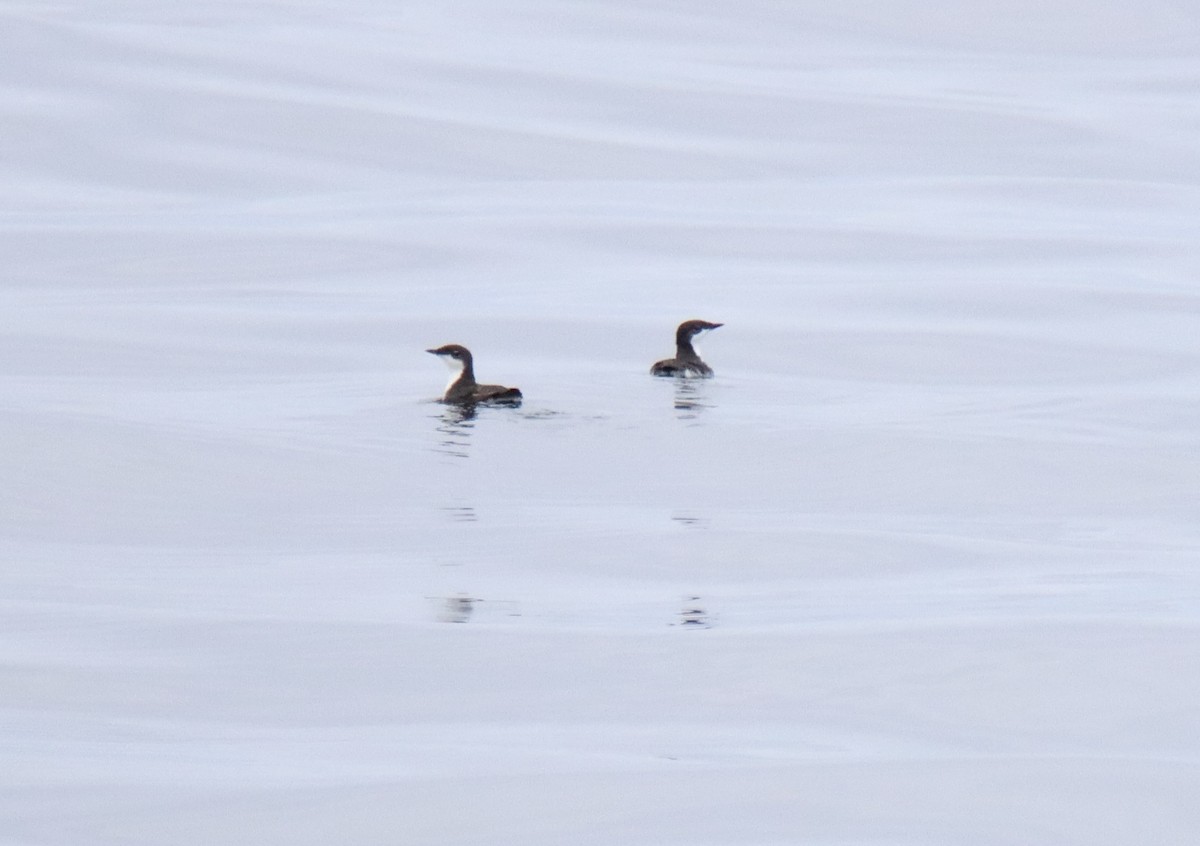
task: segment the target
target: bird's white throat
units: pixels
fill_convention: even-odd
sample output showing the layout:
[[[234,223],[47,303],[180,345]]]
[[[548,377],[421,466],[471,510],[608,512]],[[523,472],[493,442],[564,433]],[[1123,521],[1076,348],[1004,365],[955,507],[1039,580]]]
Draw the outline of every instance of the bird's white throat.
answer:
[[[704,359],[702,353],[698,345],[698,341],[704,336],[712,330],[708,329],[702,329],[695,334],[691,341],[691,345],[698,358]]]
[[[436,357],[443,362],[452,373],[446,385],[447,392],[451,386],[461,377],[464,366],[463,362],[455,359],[447,355],[440,355]]]

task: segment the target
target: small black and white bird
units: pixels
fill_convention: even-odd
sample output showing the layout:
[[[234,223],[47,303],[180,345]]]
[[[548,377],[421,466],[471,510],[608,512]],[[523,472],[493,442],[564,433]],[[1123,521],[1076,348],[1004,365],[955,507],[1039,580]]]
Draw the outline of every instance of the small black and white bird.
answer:
[[[653,364],[650,371],[653,376],[688,376],[709,377],[713,375],[713,370],[701,358],[694,345],[694,341],[699,335],[720,327],[722,323],[713,323],[702,320],[688,320],[679,325],[676,332],[676,357],[659,361]]]
[[[436,356],[446,364],[454,373],[441,400],[448,404],[471,405],[484,402],[495,402],[519,406],[523,395],[518,388],[495,385],[481,385],[476,382],[473,370],[473,360],[471,352],[466,348],[457,344],[449,344],[426,352]]]

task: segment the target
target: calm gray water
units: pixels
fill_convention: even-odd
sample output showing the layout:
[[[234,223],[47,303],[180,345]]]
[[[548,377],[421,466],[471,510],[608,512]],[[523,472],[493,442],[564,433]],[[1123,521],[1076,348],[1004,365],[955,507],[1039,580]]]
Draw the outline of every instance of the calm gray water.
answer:
[[[565,4],[215,3],[180,11],[138,0],[1,10],[3,146],[0,450],[0,842],[39,844],[922,843],[1194,843],[1200,530],[1200,371],[1194,14],[1172,2],[1110,9],[890,6]],[[464,418],[437,402],[447,373],[424,349],[453,341],[473,349],[480,379],[521,386],[526,402]],[[674,325],[693,316],[725,323],[702,344],[716,378],[682,383],[648,376],[649,363],[671,353]]]

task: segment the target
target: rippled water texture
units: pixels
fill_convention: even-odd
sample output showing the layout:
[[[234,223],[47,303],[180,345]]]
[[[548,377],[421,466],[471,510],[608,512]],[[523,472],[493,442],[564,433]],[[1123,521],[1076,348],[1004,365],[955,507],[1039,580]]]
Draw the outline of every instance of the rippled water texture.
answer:
[[[1200,628],[1200,310],[1197,19],[1190,4],[641,3],[211,2],[182,7],[138,0],[0,4],[1,242],[0,424],[0,842],[16,844],[689,844],[1195,844]],[[447,373],[424,350],[453,342],[471,348],[480,381],[521,387],[521,407],[461,410],[438,403]],[[653,379],[649,364],[672,354],[675,325],[691,317],[725,324],[702,341],[712,380]]]

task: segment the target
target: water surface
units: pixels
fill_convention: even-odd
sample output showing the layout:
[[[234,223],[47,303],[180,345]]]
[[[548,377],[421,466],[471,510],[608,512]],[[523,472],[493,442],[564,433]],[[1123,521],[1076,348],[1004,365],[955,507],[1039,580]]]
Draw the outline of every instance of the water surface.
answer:
[[[10,840],[34,843],[823,843],[1193,842],[1199,584],[1199,377],[1194,42],[1182,7],[1126,8],[1114,28],[1096,11],[842,7],[486,4],[214,4],[182,12],[135,0],[5,7],[3,277],[0,534],[3,588],[0,817]],[[437,402],[446,374],[423,350],[452,341],[472,348],[481,380],[521,386],[525,403],[466,416]],[[703,344],[716,378],[681,382],[647,375],[685,318],[724,322]]]

